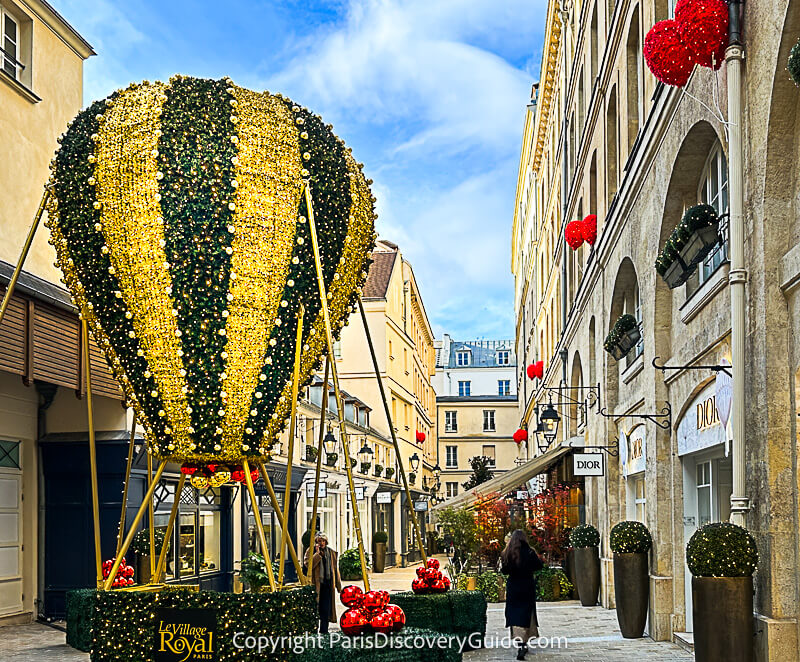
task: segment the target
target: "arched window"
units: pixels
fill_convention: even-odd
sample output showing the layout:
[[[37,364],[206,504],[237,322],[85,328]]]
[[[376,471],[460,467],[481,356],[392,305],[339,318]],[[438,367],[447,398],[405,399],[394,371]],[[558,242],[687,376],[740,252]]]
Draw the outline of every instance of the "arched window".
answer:
[[[607,188],[606,209],[611,206],[611,202],[617,190],[618,180],[618,127],[617,104],[617,96],[616,87],[613,87],[609,97],[607,111],[606,134],[606,180]]]
[[[591,86],[593,87],[598,74],[598,11],[597,4],[595,3],[592,14],[591,29],[591,82]]]
[[[729,212],[728,194],[728,177],[727,162],[721,146],[718,140],[711,149],[699,181],[697,198],[700,203],[708,204],[714,207],[720,216]],[[713,250],[687,282],[687,297],[692,295],[721,265],[727,261],[727,243],[723,243]]]
[[[629,152],[632,150],[639,130],[641,118],[641,105],[643,96],[641,88],[641,36],[639,21],[639,11],[638,6],[633,13],[630,24],[626,47],[627,83],[628,145]]]

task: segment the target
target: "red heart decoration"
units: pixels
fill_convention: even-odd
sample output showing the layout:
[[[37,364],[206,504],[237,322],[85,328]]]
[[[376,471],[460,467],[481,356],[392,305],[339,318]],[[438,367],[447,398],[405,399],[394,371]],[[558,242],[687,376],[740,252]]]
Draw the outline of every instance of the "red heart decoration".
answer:
[[[565,229],[565,240],[572,250],[577,250],[584,241],[582,234],[580,221],[573,221],[568,223]]]
[[[724,58],[724,52],[728,44],[728,34],[729,16],[728,7],[724,0],[679,0],[675,7],[675,19],[681,39],[690,52],[693,62],[702,66],[719,69]]]
[[[694,62],[692,54],[682,39],[677,23],[671,19],[656,23],[646,35],[643,51],[644,57],[649,69],[657,79],[668,85],[680,87],[685,86],[689,79],[693,70]]]
[[[581,231],[583,240],[591,246],[594,244],[597,238],[597,216],[594,214],[589,214],[581,222]]]

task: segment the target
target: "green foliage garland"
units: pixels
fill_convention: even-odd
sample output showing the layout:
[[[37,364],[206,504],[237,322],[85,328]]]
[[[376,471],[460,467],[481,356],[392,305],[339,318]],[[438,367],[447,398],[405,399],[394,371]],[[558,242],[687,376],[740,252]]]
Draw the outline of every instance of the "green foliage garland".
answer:
[[[622,314],[617,320],[605,340],[604,345],[604,349],[608,352],[613,352],[613,348],[618,345],[623,336],[637,327],[637,322],[635,316],[628,314]]]
[[[704,204],[700,204],[687,209],[680,222],[673,231],[655,262],[655,269],[660,276],[664,277],[667,271],[682,250],[687,244],[692,234],[701,228],[718,225],[719,219],[716,209],[712,206]]]
[[[622,521],[614,526],[610,532],[610,547],[613,552],[618,553],[646,553],[652,548],[652,538],[650,533],[646,526],[640,522],[636,521]]]
[[[753,537],[746,529],[728,522],[709,523],[695,531],[686,546],[687,565],[693,576],[706,577],[738,577],[751,576],[757,567],[758,559],[758,551]]]
[[[570,533],[570,544],[575,548],[583,548],[597,546],[600,542],[600,536],[598,530],[593,526],[589,524],[582,524],[575,527]]]
[[[418,595],[411,592],[402,592],[391,595],[390,602],[401,607],[406,615],[406,623],[407,627],[426,628],[437,632],[467,636],[472,633],[478,633],[482,636],[486,634],[487,614],[487,600],[480,591],[450,590],[444,593]]]
[[[150,540],[149,529],[142,529],[136,533],[129,548],[130,551],[141,555],[150,555]],[[154,555],[158,555],[163,545],[165,534],[164,529],[157,528],[153,530],[154,538]]]
[[[800,86],[800,39],[791,49],[787,65],[788,70],[792,79],[796,85]]]

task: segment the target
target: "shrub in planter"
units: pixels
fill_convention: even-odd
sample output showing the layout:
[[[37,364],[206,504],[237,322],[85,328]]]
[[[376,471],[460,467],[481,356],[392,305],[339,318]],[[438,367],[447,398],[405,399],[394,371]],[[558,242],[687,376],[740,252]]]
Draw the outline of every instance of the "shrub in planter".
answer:
[[[409,472],[408,475],[408,482],[413,485],[415,483],[416,477],[416,473],[414,472]]]
[[[385,561],[388,538],[388,534],[382,530],[373,532],[373,543],[375,548],[374,553],[374,571],[378,573],[383,573],[385,566]]]
[[[596,528],[588,524],[584,524],[575,527],[570,534],[570,543],[574,549],[575,573],[578,592],[582,606],[593,606],[597,604],[600,586],[599,533]]]
[[[362,579],[360,557],[358,548],[351,548],[341,553],[339,557],[339,569],[342,580],[351,581]],[[367,566],[369,570],[369,555],[365,551],[365,559]]]
[[[715,208],[709,205],[702,204],[688,208],[683,217],[671,234],[655,263],[656,270],[671,289],[677,287],[686,282],[700,264],[715,247],[719,240],[718,232],[719,218]]]
[[[618,318],[605,340],[604,345],[604,349],[612,355],[615,359],[619,360],[629,353],[636,345],[639,341],[641,337],[638,323],[635,317],[629,314],[624,314]]]
[[[476,589],[483,594],[487,602],[499,602],[500,596],[500,590],[502,575],[495,571],[487,571],[477,575]]]
[[[376,464],[373,470],[375,478],[376,477],[380,477],[383,471],[384,467],[380,464]]]
[[[692,595],[694,627],[695,659],[699,662],[708,662],[712,660],[725,660],[729,662],[750,662],[753,658],[753,584],[752,575],[757,566],[758,554],[754,539],[746,529],[730,523],[724,522],[707,524],[696,531],[688,542],[686,550],[687,564],[692,575]]]
[[[649,574],[648,553],[652,545],[652,539],[648,530],[642,523],[635,521],[623,521],[614,526],[610,533],[610,546],[614,556],[614,572],[616,611],[621,632],[624,638],[638,638],[643,636],[646,624],[649,601]]]
[[[371,462],[362,462],[360,466],[360,472],[363,474],[368,474],[371,466]]]
[[[385,476],[387,479],[391,479],[395,473],[395,469],[392,467],[387,467],[385,470]]]
[[[137,560],[135,578],[139,584],[144,584],[150,581],[150,536],[149,529],[142,529],[136,533],[129,548],[129,550],[137,555]],[[164,541],[165,533],[164,529],[154,529],[154,555],[157,560]]]
[[[317,448],[311,445],[306,445],[305,450],[305,459],[310,462],[316,461],[318,452]]]
[[[573,586],[566,574],[561,568],[546,566],[535,573],[536,585],[536,596],[538,601],[547,602],[566,600],[570,599],[573,590]]]
[[[328,466],[335,466],[338,460],[338,453],[326,453],[326,459],[325,464]]]
[[[355,468],[358,462],[356,458],[350,457],[350,460],[351,468]]]
[[[239,573],[240,581],[244,584],[246,584],[251,592],[259,592],[269,586],[269,578],[264,557],[256,552],[250,552],[249,556],[241,560]],[[275,569],[273,565],[273,574]]]

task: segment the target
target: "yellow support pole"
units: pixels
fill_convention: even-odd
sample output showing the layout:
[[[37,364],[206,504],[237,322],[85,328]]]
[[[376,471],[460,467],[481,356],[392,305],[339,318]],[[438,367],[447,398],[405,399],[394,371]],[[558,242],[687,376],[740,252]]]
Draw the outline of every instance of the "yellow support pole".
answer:
[[[267,473],[263,462],[259,462],[258,466],[268,491],[273,508],[279,520],[279,524],[283,529],[285,520],[281,511],[279,502],[270,479]],[[294,545],[290,536],[287,540],[290,556],[301,584],[304,585],[308,583],[308,580],[304,574]]]
[[[330,355],[326,356],[321,404],[320,427],[318,438],[318,449],[315,474],[315,484],[311,520],[308,528],[312,537],[309,542],[309,550],[313,549],[316,534],[318,509],[319,487],[321,471],[322,454],[324,449],[324,440],[327,414],[328,398],[328,384],[330,364]],[[310,581],[312,570],[312,565],[313,561],[311,552],[309,553],[307,563],[307,575]]]
[[[361,297],[359,295],[358,300],[360,314],[365,331],[369,349],[375,372],[381,398],[386,416],[397,458],[398,469],[406,494],[407,506],[423,562],[428,561],[416,514],[413,508],[413,503],[403,463],[400,449],[387,400],[373,343]]]
[[[300,366],[302,354],[303,335],[304,307],[301,303],[297,317],[296,344],[295,350],[290,421],[289,427],[286,474],[282,521],[288,523],[291,498],[291,481],[294,447],[296,420],[296,414],[300,374]],[[285,552],[289,535],[287,527],[281,524],[281,540],[279,558],[279,586],[283,587]]]
[[[331,358],[331,370],[335,396],[337,404],[340,432],[340,439],[345,455],[345,463],[352,506],[353,517],[358,545],[364,588],[365,592],[370,590],[369,579],[357,501],[351,467],[344,414],[344,409],[335,362],[335,359]],[[328,356],[333,357],[333,339],[327,300],[327,293],[322,268],[314,216],[312,199],[309,186],[306,181],[304,188],[312,246],[314,255],[321,305],[325,327]]]
[[[259,507],[252,480],[249,464],[247,460],[243,460],[242,463],[246,482],[252,505],[256,528],[258,533],[263,556],[270,585],[272,591],[276,591],[276,584],[269,553]]]
[[[97,462],[92,403],[91,370],[89,351],[88,327],[85,318],[81,318],[81,329],[82,351],[86,378],[89,445],[92,499],[92,504],[96,573],[96,579],[98,588],[103,584],[102,568],[99,511],[99,501],[97,477]]]
[[[46,187],[31,225],[19,258],[12,275],[1,303],[0,304],[0,323],[1,325],[5,314],[18,279],[38,228],[46,206],[47,201],[50,195],[50,190]]]
[[[186,475],[181,473],[174,496],[173,503],[170,513],[170,516],[164,538],[159,555],[155,573],[151,574],[150,584],[154,584],[161,583],[165,574],[166,566],[166,556],[172,536],[172,534],[177,515],[180,499],[185,483]]]
[[[103,590],[110,590],[120,565],[122,558],[128,550],[138,527],[148,508],[148,502],[152,500],[154,490],[159,481],[168,461],[163,459],[157,468],[155,476],[144,496],[135,516],[134,520],[123,542],[120,553],[115,560],[110,573],[103,586]]]
[[[154,509],[153,500],[150,498],[149,505],[148,519],[149,537],[149,555],[151,578],[155,573],[156,567],[155,550],[154,527]],[[148,451],[147,456],[148,488],[152,480],[152,454]]]
[[[115,549],[115,559],[119,554],[122,542],[126,516],[129,485],[133,458],[135,447],[135,438],[136,418],[134,414],[131,430],[126,470],[121,509],[120,523],[117,536],[117,541]]]

